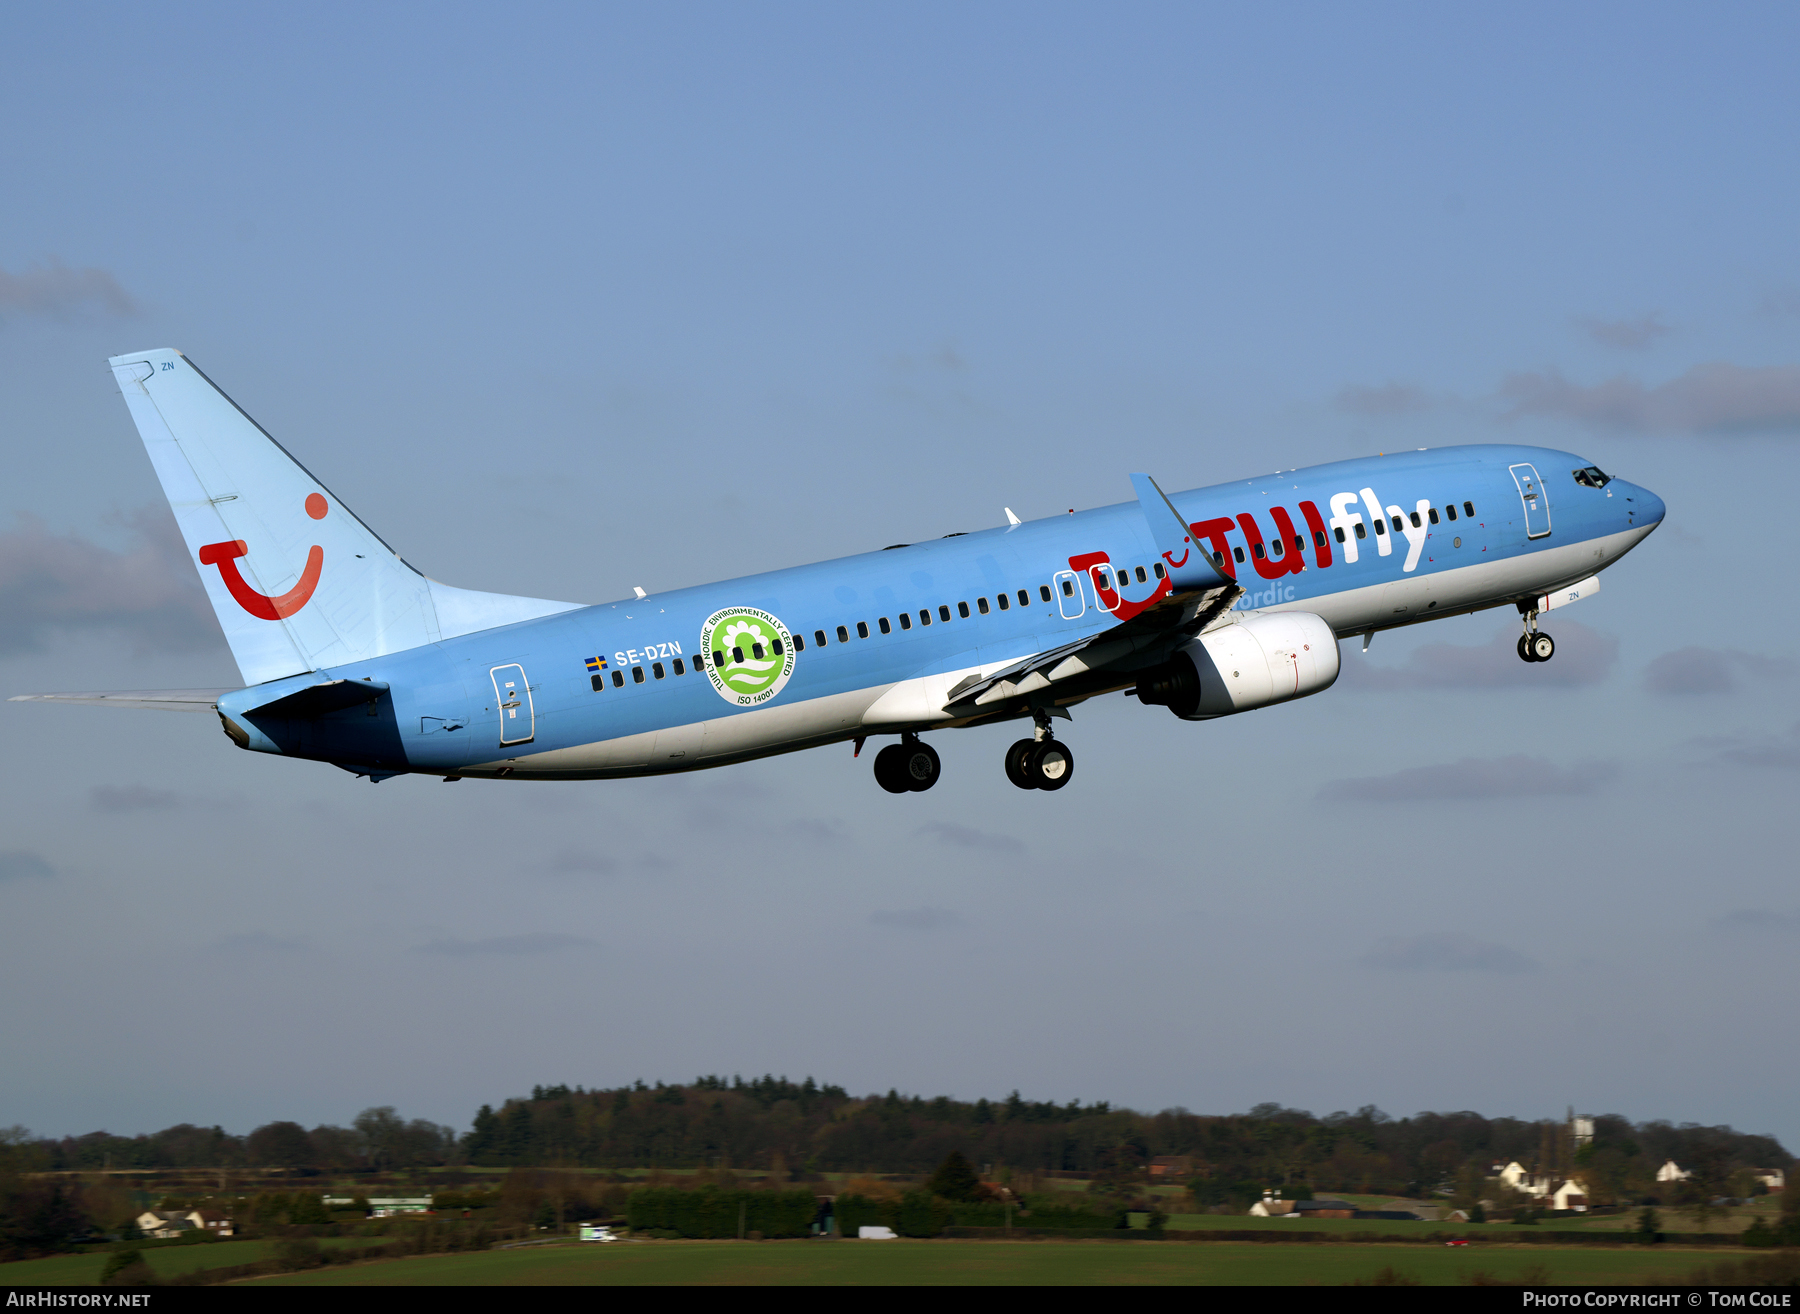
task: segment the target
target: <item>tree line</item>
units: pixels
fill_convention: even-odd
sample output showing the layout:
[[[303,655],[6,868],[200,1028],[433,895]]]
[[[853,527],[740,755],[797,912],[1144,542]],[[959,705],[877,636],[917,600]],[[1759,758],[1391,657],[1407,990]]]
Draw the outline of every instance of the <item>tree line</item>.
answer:
[[[243,1136],[185,1124],[133,1138],[99,1132],[57,1140],[13,1139],[46,1169],[167,1168],[376,1172],[466,1164],[480,1167],[734,1169],[798,1181],[826,1172],[923,1176],[956,1152],[991,1173],[1071,1172],[1141,1181],[1152,1157],[1179,1156],[1190,1161],[1177,1180],[1193,1180],[1197,1204],[1226,1206],[1270,1188],[1291,1197],[1303,1191],[1387,1192],[1412,1195],[1477,1187],[1496,1164],[1516,1160],[1535,1173],[1584,1179],[1596,1203],[1655,1196],[1657,1168],[1672,1159],[1694,1175],[1679,1190],[1748,1195],[1751,1169],[1789,1168],[1790,1156],[1775,1138],[1719,1127],[1597,1116],[1592,1141],[1576,1146],[1563,1121],[1491,1118],[1469,1111],[1391,1117],[1373,1106],[1323,1115],[1267,1103],[1240,1114],[1204,1115],[1177,1108],[1149,1114],[1099,1103],[957,1099],[888,1093],[853,1097],[841,1086],[789,1079],[704,1076],[691,1082],[592,1089],[554,1084],[479,1110],[466,1134],[383,1107],[363,1111],[348,1128],[273,1121]]]

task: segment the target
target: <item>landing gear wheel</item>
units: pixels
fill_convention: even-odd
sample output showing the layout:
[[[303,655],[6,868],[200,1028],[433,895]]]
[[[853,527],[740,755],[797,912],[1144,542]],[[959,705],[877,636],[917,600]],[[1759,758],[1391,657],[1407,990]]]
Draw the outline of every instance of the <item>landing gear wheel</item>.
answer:
[[[1535,660],[1531,653],[1529,645],[1530,636],[1522,633],[1517,642],[1517,651],[1521,660],[1529,663]]]
[[[1031,754],[1037,747],[1037,741],[1030,739],[1021,739],[1010,746],[1005,755],[1005,772],[1008,780],[1019,788],[1029,790],[1037,787],[1035,782],[1028,773],[1027,766]]]
[[[1555,649],[1554,641],[1547,633],[1540,631],[1531,636],[1527,646],[1530,653],[1530,660],[1537,662],[1544,662],[1549,660],[1553,657]]]
[[[1068,783],[1073,774],[1073,754],[1067,746],[1053,739],[1047,739],[1035,744],[1026,765],[1026,772],[1034,787],[1048,791],[1058,790]]]
[[[913,787],[908,773],[907,746],[894,744],[882,749],[876,756],[874,764],[874,773],[877,783],[886,791],[894,794],[909,792]]]
[[[941,772],[941,762],[938,754],[930,745],[916,741],[901,745],[904,777],[908,789],[914,792],[922,792],[931,788],[937,781]]]

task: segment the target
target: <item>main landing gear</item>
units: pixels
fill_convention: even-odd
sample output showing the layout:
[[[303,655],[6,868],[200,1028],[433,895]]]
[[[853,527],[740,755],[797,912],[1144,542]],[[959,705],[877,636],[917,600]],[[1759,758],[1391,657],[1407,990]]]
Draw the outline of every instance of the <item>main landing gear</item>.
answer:
[[[1069,747],[1052,737],[1048,716],[1041,712],[1036,714],[1037,730],[1034,738],[1017,741],[1005,753],[1005,769],[1007,778],[1019,788],[1055,791],[1066,785],[1073,775],[1073,755]]]
[[[1534,609],[1528,610],[1521,607],[1524,632],[1517,642],[1517,652],[1521,659],[1527,662],[1545,662],[1553,657],[1555,650],[1554,640],[1548,634],[1537,629],[1538,612]]]
[[[874,773],[878,784],[889,793],[922,792],[931,788],[941,775],[941,761],[936,751],[912,734],[903,734],[901,743],[886,746],[875,756]]]

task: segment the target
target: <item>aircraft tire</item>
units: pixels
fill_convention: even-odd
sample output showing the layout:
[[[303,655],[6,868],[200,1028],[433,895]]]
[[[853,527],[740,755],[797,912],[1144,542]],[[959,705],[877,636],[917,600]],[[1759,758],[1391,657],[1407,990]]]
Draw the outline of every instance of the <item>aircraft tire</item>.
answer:
[[[1528,641],[1530,636],[1521,633],[1517,643],[1517,651],[1521,660],[1529,663],[1537,660],[1532,656]]]
[[[904,769],[908,789],[913,792],[921,792],[931,789],[937,782],[941,773],[941,758],[931,746],[922,742],[915,742],[909,745],[903,745]]]
[[[906,753],[904,745],[892,744],[882,749],[876,756],[874,764],[874,773],[877,783],[888,792],[896,794],[909,792],[911,785],[907,773]]]
[[[1531,660],[1538,662],[1547,662],[1553,657],[1555,649],[1554,641],[1547,633],[1540,631],[1532,637],[1529,647],[1531,654]]]
[[[1030,776],[1027,767],[1030,755],[1038,747],[1034,739],[1023,739],[1011,745],[1005,754],[1005,773],[1009,781],[1019,788],[1028,790],[1038,787]]]
[[[1048,739],[1036,744],[1027,764],[1027,771],[1036,788],[1048,791],[1058,790],[1068,783],[1073,773],[1073,755],[1067,745],[1053,739]]]

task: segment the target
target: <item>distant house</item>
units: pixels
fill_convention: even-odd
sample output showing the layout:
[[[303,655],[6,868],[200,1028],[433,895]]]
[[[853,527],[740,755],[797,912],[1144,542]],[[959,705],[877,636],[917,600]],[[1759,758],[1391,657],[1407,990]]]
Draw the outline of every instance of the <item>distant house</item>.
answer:
[[[1497,1166],[1494,1174],[1505,1187],[1534,1198],[1543,1198],[1551,1194],[1552,1182],[1548,1177],[1531,1173],[1516,1160]]]
[[[1587,1189],[1584,1184],[1574,1179],[1565,1180],[1551,1195],[1552,1208],[1559,1211],[1570,1210],[1584,1213],[1588,1207]]]
[[[410,1197],[368,1197],[372,1217],[384,1217],[405,1214],[422,1214],[431,1212],[433,1201],[431,1195]]]
[[[146,1237],[153,1239],[172,1239],[190,1231],[202,1230],[212,1235],[229,1236],[234,1234],[232,1220],[227,1216],[212,1210],[187,1209],[183,1210],[146,1210],[135,1219],[136,1224]]]
[[[1304,1218],[1353,1218],[1356,1213],[1355,1207],[1348,1202],[1332,1200],[1304,1200],[1296,1203],[1293,1207],[1293,1212]]]
[[[1271,1195],[1252,1205],[1249,1211],[1249,1216],[1264,1217],[1282,1217],[1291,1215],[1294,1210],[1294,1202],[1274,1199]]]
[[[1153,1178],[1184,1178],[1192,1176],[1194,1172],[1194,1162],[1191,1156],[1158,1156],[1151,1158],[1149,1166],[1149,1176]]]
[[[1752,1174],[1769,1192],[1779,1192],[1785,1190],[1785,1173],[1783,1169],[1753,1169]]]
[[[1663,1183],[1685,1181],[1691,1177],[1691,1173],[1680,1168],[1672,1158],[1657,1170],[1656,1181]]]

